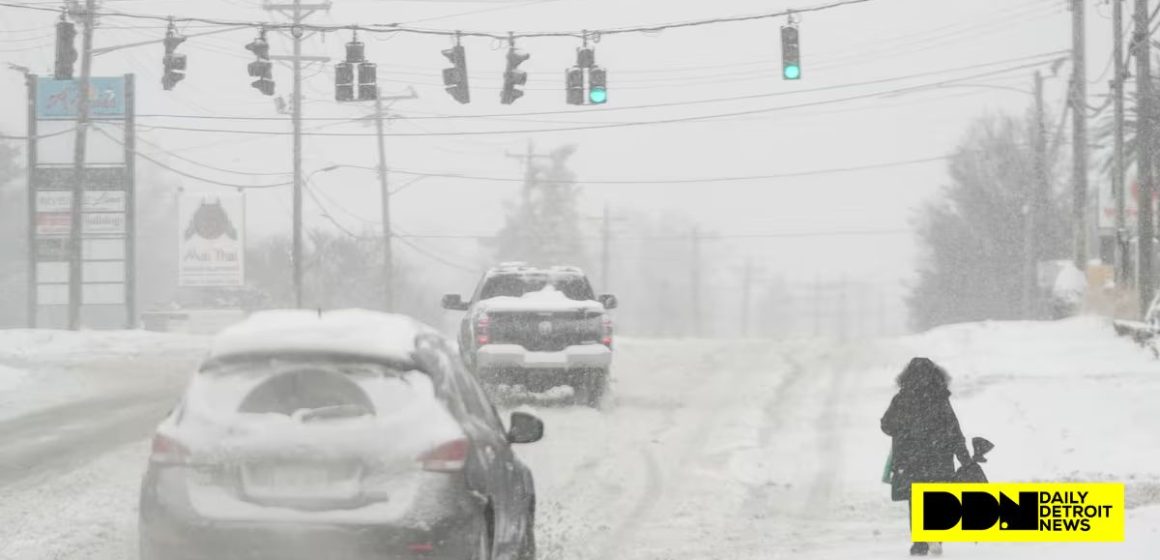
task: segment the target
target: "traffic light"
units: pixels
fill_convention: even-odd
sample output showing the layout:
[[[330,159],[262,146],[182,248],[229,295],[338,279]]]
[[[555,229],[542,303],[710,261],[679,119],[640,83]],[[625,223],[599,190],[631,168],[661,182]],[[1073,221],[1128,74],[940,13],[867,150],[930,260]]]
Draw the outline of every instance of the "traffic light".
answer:
[[[577,49],[577,66],[581,68],[592,68],[595,64],[595,58],[594,49],[586,47]]]
[[[589,82],[588,101],[592,104],[602,104],[607,101],[606,80],[606,70],[597,66],[593,66],[589,71]]]
[[[335,76],[336,100],[342,102],[354,100],[354,64],[343,62],[337,64],[335,68]]]
[[[176,48],[187,39],[178,34],[175,27],[171,22],[163,41],[165,49],[163,60],[164,70],[162,78],[162,85],[165,90],[172,90],[175,85],[185,77],[187,59],[185,54],[179,54],[175,53]]]
[[[345,61],[348,63],[360,63],[365,61],[365,44],[357,40],[357,36],[346,44],[346,57]]]
[[[504,75],[504,84],[501,93],[501,103],[506,105],[511,104],[524,95],[524,91],[515,87],[527,84],[527,72],[518,69],[518,66],[530,58],[530,55],[511,46],[507,54],[507,65]]]
[[[375,100],[378,96],[377,77],[377,65],[369,62],[363,62],[358,65],[359,91],[358,100],[363,101]]]
[[[580,105],[584,104],[584,82],[583,69],[577,66],[566,70],[566,95],[567,103],[575,105]]]
[[[77,33],[74,24],[65,20],[63,13],[60,20],[56,25],[56,50],[54,78],[58,80],[71,80],[73,76],[74,66],[79,54],[75,47],[75,38]]]
[[[453,67],[443,69],[443,79],[446,91],[457,101],[462,104],[470,103],[470,96],[466,63],[465,50],[460,44],[449,49],[443,50],[442,54],[450,61]]]
[[[272,63],[269,57],[269,44],[266,39],[266,30],[262,29],[257,39],[246,45],[246,49],[254,53],[257,59],[248,65],[249,76],[259,78],[250,84],[264,95],[270,96],[274,94],[275,86],[272,76]]]
[[[357,100],[362,101],[373,100],[378,97],[377,76],[377,65],[366,61],[364,43],[357,41],[357,33],[350,42],[346,43],[346,60],[335,65],[335,96],[337,101],[344,102]]]
[[[799,30],[795,25],[781,27],[782,54],[783,62],[783,78],[787,80],[800,80],[802,72],[800,62]]]

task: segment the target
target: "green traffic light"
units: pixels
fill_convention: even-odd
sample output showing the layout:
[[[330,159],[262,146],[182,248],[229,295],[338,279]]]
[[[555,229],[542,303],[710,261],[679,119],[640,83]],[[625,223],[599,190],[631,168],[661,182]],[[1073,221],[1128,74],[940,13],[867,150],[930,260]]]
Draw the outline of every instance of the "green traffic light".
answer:
[[[606,89],[600,87],[596,87],[591,89],[588,96],[591,103],[596,104],[602,104],[606,102],[607,98],[607,94]]]
[[[800,66],[796,65],[786,65],[783,71],[783,75],[785,79],[794,80],[798,80],[801,76],[801,70]]]

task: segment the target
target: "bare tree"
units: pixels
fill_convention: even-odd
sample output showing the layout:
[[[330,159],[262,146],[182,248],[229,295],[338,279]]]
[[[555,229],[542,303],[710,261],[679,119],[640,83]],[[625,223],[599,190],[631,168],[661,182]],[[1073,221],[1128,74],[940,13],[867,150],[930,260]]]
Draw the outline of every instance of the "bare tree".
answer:
[[[1031,200],[1035,181],[1029,123],[1014,117],[1002,115],[981,118],[972,125],[949,164],[950,184],[944,187],[939,198],[926,204],[917,217],[917,227],[923,251],[918,280],[909,298],[912,323],[920,330],[945,323],[1019,318],[1025,258],[1023,241],[1025,230],[1025,212]],[[1054,187],[1044,195],[1035,234],[1038,249],[1031,259],[1036,262],[1051,258],[1067,258],[1071,227],[1067,202]]]

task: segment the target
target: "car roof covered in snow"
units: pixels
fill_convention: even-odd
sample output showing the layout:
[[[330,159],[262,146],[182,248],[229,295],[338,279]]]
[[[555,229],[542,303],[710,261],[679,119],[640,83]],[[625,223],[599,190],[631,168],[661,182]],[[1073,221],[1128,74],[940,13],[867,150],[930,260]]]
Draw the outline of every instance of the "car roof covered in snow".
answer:
[[[209,360],[219,360],[237,357],[303,354],[337,356],[367,359],[405,365],[414,364],[415,341],[418,335],[436,331],[409,317],[357,309],[327,311],[305,310],[281,310],[257,312],[245,320],[224,330],[213,340]]]

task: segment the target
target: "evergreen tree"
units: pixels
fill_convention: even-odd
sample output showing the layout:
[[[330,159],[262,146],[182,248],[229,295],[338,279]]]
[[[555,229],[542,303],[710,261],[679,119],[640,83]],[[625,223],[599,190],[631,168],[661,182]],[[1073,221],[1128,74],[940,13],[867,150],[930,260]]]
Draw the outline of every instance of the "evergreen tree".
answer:
[[[533,161],[527,162],[529,169],[520,200],[509,206],[505,224],[490,247],[499,261],[524,261],[539,265],[567,265],[584,266],[586,263],[578,204],[580,189],[576,184],[576,176],[567,166],[568,159],[575,151],[574,144],[555,149],[550,155],[548,166],[539,166]]]

